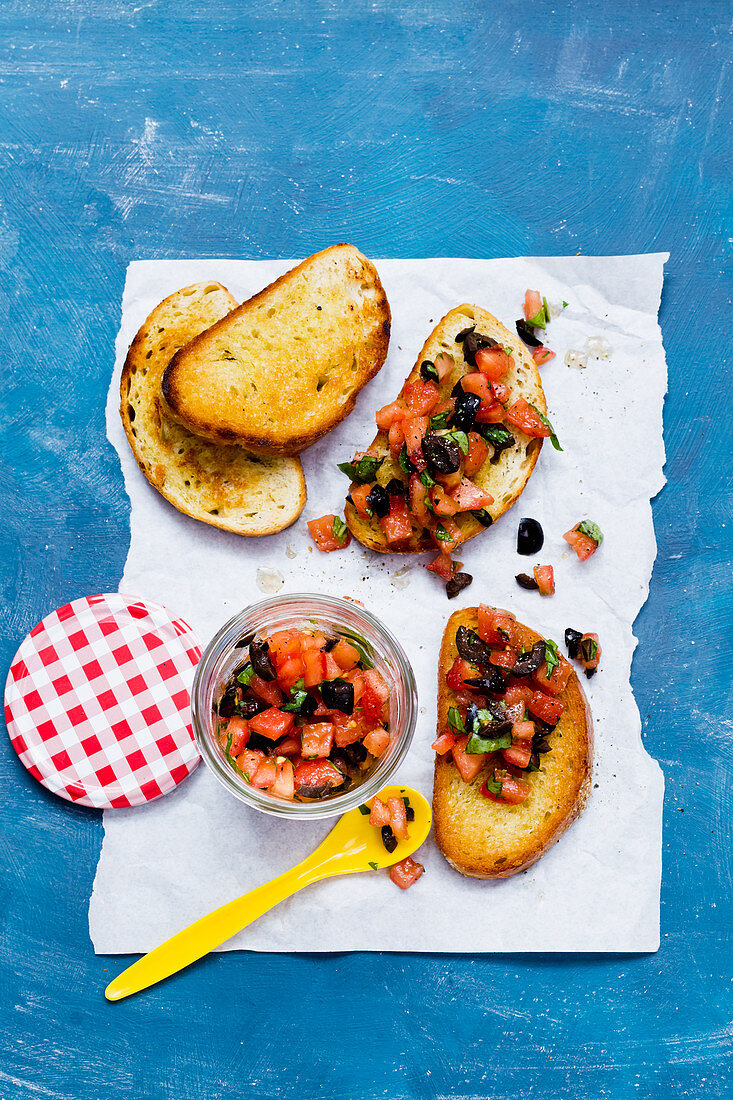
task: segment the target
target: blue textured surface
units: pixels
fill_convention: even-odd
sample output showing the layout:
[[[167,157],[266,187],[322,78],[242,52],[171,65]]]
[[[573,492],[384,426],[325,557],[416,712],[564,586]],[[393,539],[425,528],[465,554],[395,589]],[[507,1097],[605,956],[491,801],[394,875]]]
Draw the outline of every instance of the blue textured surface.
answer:
[[[0,9],[0,205],[1,661],[5,669],[23,635],[49,610],[75,596],[116,588],[126,555],[128,507],[115,454],[105,439],[103,414],[126,264],[132,258],[216,255],[254,258],[300,255],[345,238],[375,256],[671,252],[660,315],[671,375],[665,418],[668,485],[653,506],[660,550],[649,601],[638,620],[633,682],[649,750],[662,762],[667,782],[660,952],[650,957],[214,956],[143,997],[109,1007],[101,992],[118,961],[94,957],[87,934],[87,904],[102,833],[100,816],[49,796],[23,772],[7,742],[0,746],[3,885],[0,948],[0,1095],[4,1098],[188,1098],[318,1096],[335,1098],[725,1096],[731,1049],[730,661],[720,641],[730,630],[730,493],[725,482],[730,445],[717,420],[731,391],[722,364],[730,346],[730,311],[722,263],[729,230],[724,155],[730,112],[730,7],[725,2],[526,4],[417,0],[165,3],[122,0],[14,0]]]

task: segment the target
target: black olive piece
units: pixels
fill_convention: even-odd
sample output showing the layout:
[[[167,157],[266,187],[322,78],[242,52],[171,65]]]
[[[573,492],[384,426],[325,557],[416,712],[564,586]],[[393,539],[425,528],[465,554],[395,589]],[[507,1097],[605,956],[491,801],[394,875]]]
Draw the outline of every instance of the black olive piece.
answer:
[[[526,517],[519,520],[517,539],[517,553],[527,556],[537,554],[544,544],[544,535],[543,530],[539,522],[532,518]]]
[[[446,594],[449,599],[453,599],[462,591],[472,583],[473,579],[472,575],[464,572],[457,572],[446,582]]]
[[[243,648],[249,645],[254,638],[254,634],[250,634],[242,638],[235,644],[234,648]]]
[[[276,742],[254,731],[250,731],[249,737],[247,741],[247,748],[263,752],[267,755],[277,755]]]
[[[320,686],[322,700],[325,706],[330,709],[336,709],[347,715],[352,715],[354,707],[354,685],[340,678],[323,681]]]
[[[420,376],[423,381],[438,381],[438,372],[433,362],[429,360],[423,360],[420,366]]]
[[[415,820],[415,811],[413,807],[406,805],[405,809],[406,811],[406,818],[408,823]]]
[[[252,695],[246,698],[238,705],[237,712],[240,716],[249,719],[254,717],[258,714],[269,708],[270,704]]]
[[[555,730],[557,723],[548,723],[540,719],[533,715],[532,719],[535,725],[537,731],[542,733],[543,735],[551,733]]]
[[[514,666],[511,670],[512,675],[519,676],[526,676],[531,674],[537,670],[546,659],[546,643],[543,641],[538,641],[529,652],[521,655]]]
[[[463,354],[466,362],[475,367],[476,365],[476,352],[481,349],[486,348],[490,348],[499,346],[497,341],[473,330],[466,333],[463,339]]]
[[[533,735],[532,744],[532,752],[539,754],[544,754],[551,751],[551,747],[545,735],[541,732],[538,732]]]
[[[305,718],[312,718],[317,707],[317,700],[310,694],[304,693],[297,706],[294,699],[287,706],[287,710],[281,706],[285,713],[292,713]]]
[[[576,659],[578,654],[578,645],[582,637],[582,633],[572,628],[566,628],[564,638],[565,636],[565,644],[569,655],[571,659]]]
[[[462,393],[457,398],[452,416],[450,420],[450,426],[454,428],[468,432],[472,429],[482,400],[476,394],[470,393]]]
[[[489,672],[486,676],[467,679],[463,682],[472,689],[483,692],[499,695],[503,695],[506,689],[506,680],[498,668],[492,666]]]
[[[338,637],[333,637],[328,639],[322,648],[322,651],[327,653],[335,648],[339,641]]]
[[[461,451],[453,441],[445,437],[433,434],[427,434],[423,440],[422,447],[423,453],[427,461],[429,473],[434,476],[438,476],[453,473],[460,469],[462,458]]]
[[[519,586],[527,590],[537,590],[539,586],[536,580],[528,574],[523,573],[516,575],[515,579]]]
[[[269,657],[269,648],[267,642],[263,640],[254,639],[250,644],[249,649],[250,660],[254,669],[256,674],[264,681],[271,682],[276,679],[276,671]]]
[[[235,684],[226,689],[218,705],[218,713],[221,717],[228,718],[232,717],[235,713],[237,702],[237,696],[238,688]]]
[[[388,496],[404,496],[406,489],[404,482],[396,478],[392,478],[387,484],[386,489]]]
[[[353,744],[346,746],[340,750],[345,759],[350,766],[355,766],[365,761],[368,754],[366,749],[362,742],[354,742]]]
[[[367,497],[367,505],[376,517],[383,518],[389,514],[390,506],[389,495],[386,489],[379,484],[375,484],[371,490]]]
[[[490,460],[491,464],[497,464],[504,450],[510,449],[516,442],[515,437],[511,436],[509,438],[496,442],[491,441],[494,448],[494,453]]]
[[[522,341],[529,347],[538,347],[542,346],[540,340],[535,336],[535,331],[523,317],[516,321],[516,331]]]
[[[473,732],[482,735],[490,735],[494,737],[499,737],[512,730],[512,723],[507,719],[503,709],[493,700],[489,706],[488,702],[486,708],[492,716],[491,721],[482,721],[479,715],[479,709],[476,703],[470,703],[467,709],[465,724],[467,732]]]
[[[480,639],[476,632],[461,625],[457,631],[455,641],[459,656],[473,664],[482,665],[489,665],[491,653],[490,647]]]
[[[455,343],[462,343],[468,335],[472,333],[475,329],[475,325],[466,328],[460,331],[455,337]]]
[[[332,784],[328,783],[309,786],[302,785],[296,789],[296,793],[302,798],[319,799],[326,796],[336,789]]]
[[[397,846],[397,839],[390,825],[387,824],[382,826],[381,831],[382,842],[388,853],[394,852]]]
[[[486,509],[481,509],[479,510],[475,510],[471,512],[472,516],[477,519],[480,524],[486,528],[490,527],[494,522],[493,518]]]
[[[594,669],[587,669],[585,670],[585,674],[588,679],[592,678],[595,674],[597,670],[598,669],[592,668]]]
[[[465,393],[462,386],[462,379],[459,379],[454,386],[451,392],[451,398],[457,398],[461,396],[461,395]]]

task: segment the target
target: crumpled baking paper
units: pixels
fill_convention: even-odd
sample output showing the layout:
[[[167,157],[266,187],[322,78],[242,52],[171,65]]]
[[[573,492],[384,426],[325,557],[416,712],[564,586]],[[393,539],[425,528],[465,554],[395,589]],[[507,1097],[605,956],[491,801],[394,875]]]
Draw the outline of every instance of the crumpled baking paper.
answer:
[[[406,894],[392,884],[386,871],[321,882],[287,900],[223,946],[262,951],[651,952],[658,948],[663,774],[641,745],[640,719],[630,686],[634,620],[646,598],[656,549],[650,500],[664,485],[662,426],[666,366],[657,316],[666,254],[621,257],[377,260],[394,318],[388,360],[382,371],[362,392],[352,415],[303,455],[309,497],[302,519],[280,535],[250,540],[206,526],[179,513],[148,485],[129,450],[118,415],[120,373],[128,345],[152,308],[169,293],[201,279],[219,280],[242,301],[291,267],[294,261],[199,260],[133,262],[128,269],[107,412],[108,434],[120,457],[131,508],[131,542],[120,591],[160,602],[193,625],[203,645],[232,614],[276,590],[330,592],[359,598],[399,636],[414,667],[419,689],[419,718],[411,751],[397,777],[431,797],[437,660],[441,632],[451,611],[483,601],[508,608],[542,633],[561,642],[566,626],[598,632],[604,650],[600,673],[585,684],[595,722],[595,763],[591,796],[585,814],[534,867],[506,881],[477,881],[463,877],[448,865],[430,838],[417,855],[427,874]],[[449,603],[439,582],[422,567],[430,556],[380,556],[354,542],[344,551],[324,555],[312,546],[305,520],[342,509],[348,481],[335,467],[373,438],[375,410],[394,398],[436,321],[459,302],[476,303],[513,326],[527,287],[538,288],[560,310],[546,337],[558,356],[542,368],[549,414],[564,449],[558,453],[547,442],[523,497],[506,516],[460,551],[474,584]],[[312,851],[330,828],[328,822],[288,822],[260,814],[229,795],[203,765],[172,793],[144,807],[104,812],[105,835],[90,905],[90,933],[97,953],[144,952],[209,911],[280,873]],[[518,588],[513,576],[535,562],[515,554],[517,523],[521,516],[535,516],[546,531],[539,560],[555,565],[556,595],[550,599]],[[589,562],[580,563],[561,535],[585,516],[597,521],[606,536],[602,548]]]

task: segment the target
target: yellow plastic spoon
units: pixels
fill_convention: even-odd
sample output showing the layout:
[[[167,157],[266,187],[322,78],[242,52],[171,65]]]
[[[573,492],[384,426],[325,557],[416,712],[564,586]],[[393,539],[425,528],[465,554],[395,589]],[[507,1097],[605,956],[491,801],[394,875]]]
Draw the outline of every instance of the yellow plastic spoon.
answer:
[[[394,852],[388,853],[382,843],[381,830],[369,825],[369,817],[356,808],[345,813],[317,849],[302,862],[273,880],[226,904],[187,927],[138,960],[110,982],[105,991],[106,998],[111,1001],[120,1000],[155,984],[204,956],[286,898],[319,879],[388,867],[411,855],[427,838],[431,823],[431,810],[428,802],[417,790],[393,784],[380,791],[378,797],[384,800],[391,796],[407,796],[416,818],[409,825],[410,840],[399,841]]]

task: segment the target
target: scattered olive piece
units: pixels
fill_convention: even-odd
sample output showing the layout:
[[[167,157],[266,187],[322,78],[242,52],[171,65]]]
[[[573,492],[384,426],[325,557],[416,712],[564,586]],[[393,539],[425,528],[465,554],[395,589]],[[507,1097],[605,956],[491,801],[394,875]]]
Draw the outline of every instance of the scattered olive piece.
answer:
[[[535,579],[527,574],[524,573],[516,575],[515,579],[519,586],[527,590],[537,590],[539,586]]]
[[[565,629],[565,643],[570,659],[576,659],[578,655],[578,646],[583,636],[581,632],[569,627]]]
[[[532,518],[527,517],[520,519],[517,536],[517,554],[528,556],[536,554],[542,547],[544,543],[544,535],[543,530],[539,522]]]
[[[381,827],[381,835],[383,844],[388,853],[394,852],[397,846],[397,839],[390,825],[386,824]]]
[[[458,594],[472,583],[473,579],[472,575],[464,572],[457,572],[450,578],[446,584],[446,594],[449,599],[455,598]]]

